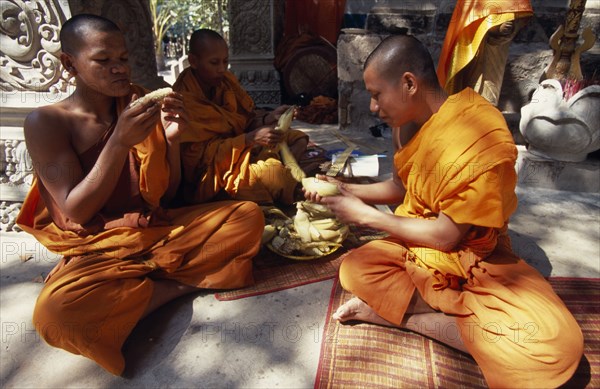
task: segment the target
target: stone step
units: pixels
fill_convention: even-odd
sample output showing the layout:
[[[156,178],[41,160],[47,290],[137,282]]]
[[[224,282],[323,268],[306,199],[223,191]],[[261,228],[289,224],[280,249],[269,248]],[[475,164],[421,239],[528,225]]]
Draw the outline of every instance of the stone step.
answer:
[[[518,182],[518,187],[533,187],[575,192],[587,192],[600,193],[600,159],[596,153],[589,156],[588,159],[582,162],[566,162],[550,160],[539,157],[529,152],[524,145],[517,145],[519,153],[517,162]]]

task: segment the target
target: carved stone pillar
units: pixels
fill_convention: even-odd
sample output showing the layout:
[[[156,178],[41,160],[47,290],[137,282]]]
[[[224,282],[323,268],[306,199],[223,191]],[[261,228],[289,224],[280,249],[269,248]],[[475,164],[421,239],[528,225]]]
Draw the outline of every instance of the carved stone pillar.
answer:
[[[230,26],[230,59],[231,69],[243,86],[254,100],[257,106],[265,106],[274,107],[281,104],[281,91],[279,74],[273,65],[278,38],[282,35],[283,11],[283,2],[279,0],[230,0],[229,4]]]

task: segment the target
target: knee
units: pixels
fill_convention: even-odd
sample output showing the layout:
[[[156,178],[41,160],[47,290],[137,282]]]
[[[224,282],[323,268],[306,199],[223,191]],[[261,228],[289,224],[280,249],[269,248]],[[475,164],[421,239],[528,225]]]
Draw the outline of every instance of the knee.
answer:
[[[361,276],[364,270],[363,269],[362,262],[359,258],[359,255],[356,255],[356,250],[347,255],[342,262],[339,271],[339,279],[342,287],[346,290],[356,294],[356,290],[360,288],[363,282]]]
[[[233,221],[248,221],[259,222],[262,220],[264,223],[264,218],[261,211],[260,207],[256,203],[252,201],[240,200],[236,200],[233,204],[231,204],[232,210],[228,220]]]
[[[245,217],[255,219],[260,219],[264,220],[262,212],[259,206],[255,202],[251,201],[240,201],[239,206],[237,212]]]
[[[243,201],[239,203],[239,204],[237,209],[235,213],[235,218],[239,220],[243,220],[243,223],[246,227],[246,233],[250,234],[254,234],[260,238],[262,235],[265,223],[264,216],[262,211],[258,205],[254,202],[250,201]]]
[[[63,338],[63,333],[66,328],[64,321],[65,321],[66,312],[64,312],[63,305],[60,300],[56,297],[51,288],[47,287],[43,289],[38,298],[34,310],[32,320],[36,330],[47,343],[54,346],[58,346],[60,339]]]
[[[564,368],[568,370],[569,366],[574,370],[578,366],[584,351],[584,341],[582,331],[573,317],[567,325],[563,325],[561,330],[557,331],[559,332],[554,343],[554,348],[557,360],[564,364]]]

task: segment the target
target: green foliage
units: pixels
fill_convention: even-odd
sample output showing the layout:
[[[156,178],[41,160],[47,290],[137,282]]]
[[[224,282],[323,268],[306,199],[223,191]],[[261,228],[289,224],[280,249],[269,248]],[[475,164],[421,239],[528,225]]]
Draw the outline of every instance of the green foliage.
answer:
[[[155,40],[155,47],[160,49],[162,40],[168,29],[172,30],[176,34],[183,35],[186,43],[189,36],[195,29],[202,28],[210,28],[215,30],[227,38],[229,27],[227,16],[228,0],[149,0],[151,14],[153,21],[153,28]]]

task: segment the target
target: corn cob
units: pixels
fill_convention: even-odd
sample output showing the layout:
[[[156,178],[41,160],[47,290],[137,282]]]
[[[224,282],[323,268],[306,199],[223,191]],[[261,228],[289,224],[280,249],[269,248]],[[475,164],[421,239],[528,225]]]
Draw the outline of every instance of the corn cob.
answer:
[[[286,142],[283,141],[278,145],[281,156],[283,164],[289,169],[292,175],[296,181],[301,182],[306,176],[304,172],[300,167],[296,159],[291,152]],[[290,106],[280,117],[277,125],[275,129],[284,132],[288,131],[292,121],[295,108],[295,106]]]
[[[320,196],[324,197],[327,196],[332,196],[340,194],[338,186],[327,181],[321,180],[314,177],[310,177],[302,179],[302,184],[304,188],[307,192],[311,192],[316,193]]]
[[[130,109],[138,105],[143,105],[149,103],[150,101],[157,102],[161,102],[168,94],[172,92],[172,88],[168,87],[164,88],[158,89],[143,96],[135,100],[130,104]]]

